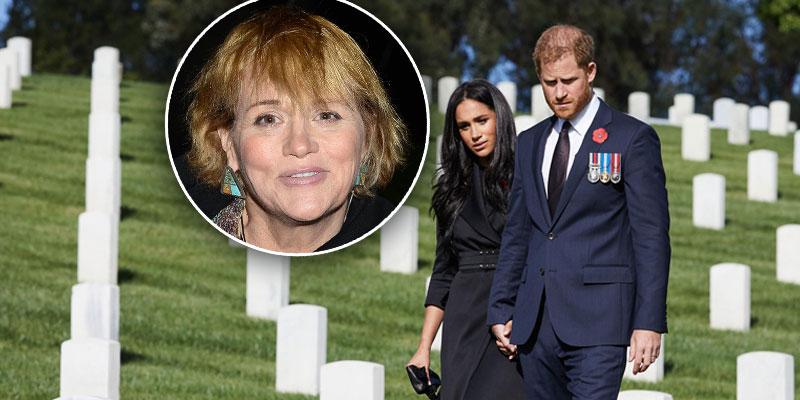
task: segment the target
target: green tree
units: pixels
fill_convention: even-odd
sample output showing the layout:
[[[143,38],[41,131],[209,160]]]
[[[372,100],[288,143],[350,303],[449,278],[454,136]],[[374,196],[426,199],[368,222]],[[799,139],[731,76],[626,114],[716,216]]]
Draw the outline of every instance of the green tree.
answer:
[[[95,0],[66,0],[56,3],[44,0],[12,0],[9,12],[9,21],[1,36],[8,37],[19,35],[29,37],[33,42],[33,66],[34,70],[76,74],[89,74],[94,49],[104,45],[114,46],[121,50],[122,60],[128,67],[139,64],[142,58],[140,26],[142,19],[142,9],[138,2],[130,2]]]

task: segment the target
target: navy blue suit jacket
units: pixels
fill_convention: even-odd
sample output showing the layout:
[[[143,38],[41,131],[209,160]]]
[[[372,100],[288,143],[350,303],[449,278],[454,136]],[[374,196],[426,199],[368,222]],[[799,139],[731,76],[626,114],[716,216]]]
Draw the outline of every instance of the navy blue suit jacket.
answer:
[[[554,116],[521,133],[517,141],[515,171],[507,220],[503,234],[500,255],[491,290],[487,320],[489,325],[505,323],[513,318],[511,343],[521,344],[528,340],[538,319],[544,292],[551,322],[559,339],[573,346],[628,345],[633,329],[645,329],[663,333],[667,331],[666,316],[666,299],[670,255],[668,202],[658,136],[649,125],[611,108],[601,101],[599,109],[575,157],[554,215],[550,215],[541,169],[546,138],[557,120]],[[622,179],[618,184],[591,183],[587,180],[589,152],[621,153]],[[592,132],[603,127],[608,135],[604,143],[595,143]]]

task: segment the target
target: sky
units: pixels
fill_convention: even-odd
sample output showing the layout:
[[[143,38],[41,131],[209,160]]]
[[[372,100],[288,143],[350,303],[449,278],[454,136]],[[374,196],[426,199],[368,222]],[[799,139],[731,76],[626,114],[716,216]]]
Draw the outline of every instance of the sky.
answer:
[[[11,0],[0,0],[0,30],[2,30],[5,26],[7,22],[8,16],[8,9],[11,3]]]

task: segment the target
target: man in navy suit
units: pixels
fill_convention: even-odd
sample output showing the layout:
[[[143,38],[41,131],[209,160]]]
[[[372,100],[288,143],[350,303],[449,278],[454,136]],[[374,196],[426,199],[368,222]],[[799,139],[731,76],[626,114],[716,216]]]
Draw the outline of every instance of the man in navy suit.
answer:
[[[519,135],[510,207],[489,301],[488,320],[500,350],[510,357],[519,356],[529,399],[617,399],[626,360],[626,345],[631,347],[627,358],[633,361],[633,373],[644,372],[660,352],[660,335],[666,332],[666,299],[670,255],[668,202],[658,136],[651,126],[607,106],[590,88],[596,73],[593,38],[575,26],[557,25],[545,31],[537,41],[533,56],[547,102],[555,115]]]

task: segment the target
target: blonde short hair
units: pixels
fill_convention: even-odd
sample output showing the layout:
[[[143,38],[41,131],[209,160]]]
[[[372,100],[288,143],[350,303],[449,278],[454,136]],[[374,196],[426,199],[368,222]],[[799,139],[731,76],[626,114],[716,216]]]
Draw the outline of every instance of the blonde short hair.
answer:
[[[585,69],[590,63],[594,61],[594,40],[587,32],[575,26],[569,25],[556,25],[545,30],[537,40],[533,54],[537,75],[541,73],[541,69],[542,65],[557,61],[562,57],[568,54],[573,54],[578,66]]]
[[[356,195],[371,196],[373,187],[383,187],[391,180],[395,169],[404,161],[404,149],[407,139],[407,129],[397,114],[376,72],[356,42],[336,25],[322,17],[308,14],[294,7],[277,6],[253,16],[235,27],[199,73],[191,89],[193,99],[189,107],[188,116],[192,146],[188,156],[189,162],[201,181],[213,186],[219,186],[226,163],[226,158],[216,131],[221,128],[231,130],[234,120],[234,112],[244,77],[249,76],[256,82],[269,82],[301,104],[342,96],[360,113],[365,127],[365,151],[361,161],[361,184],[356,187]]]

